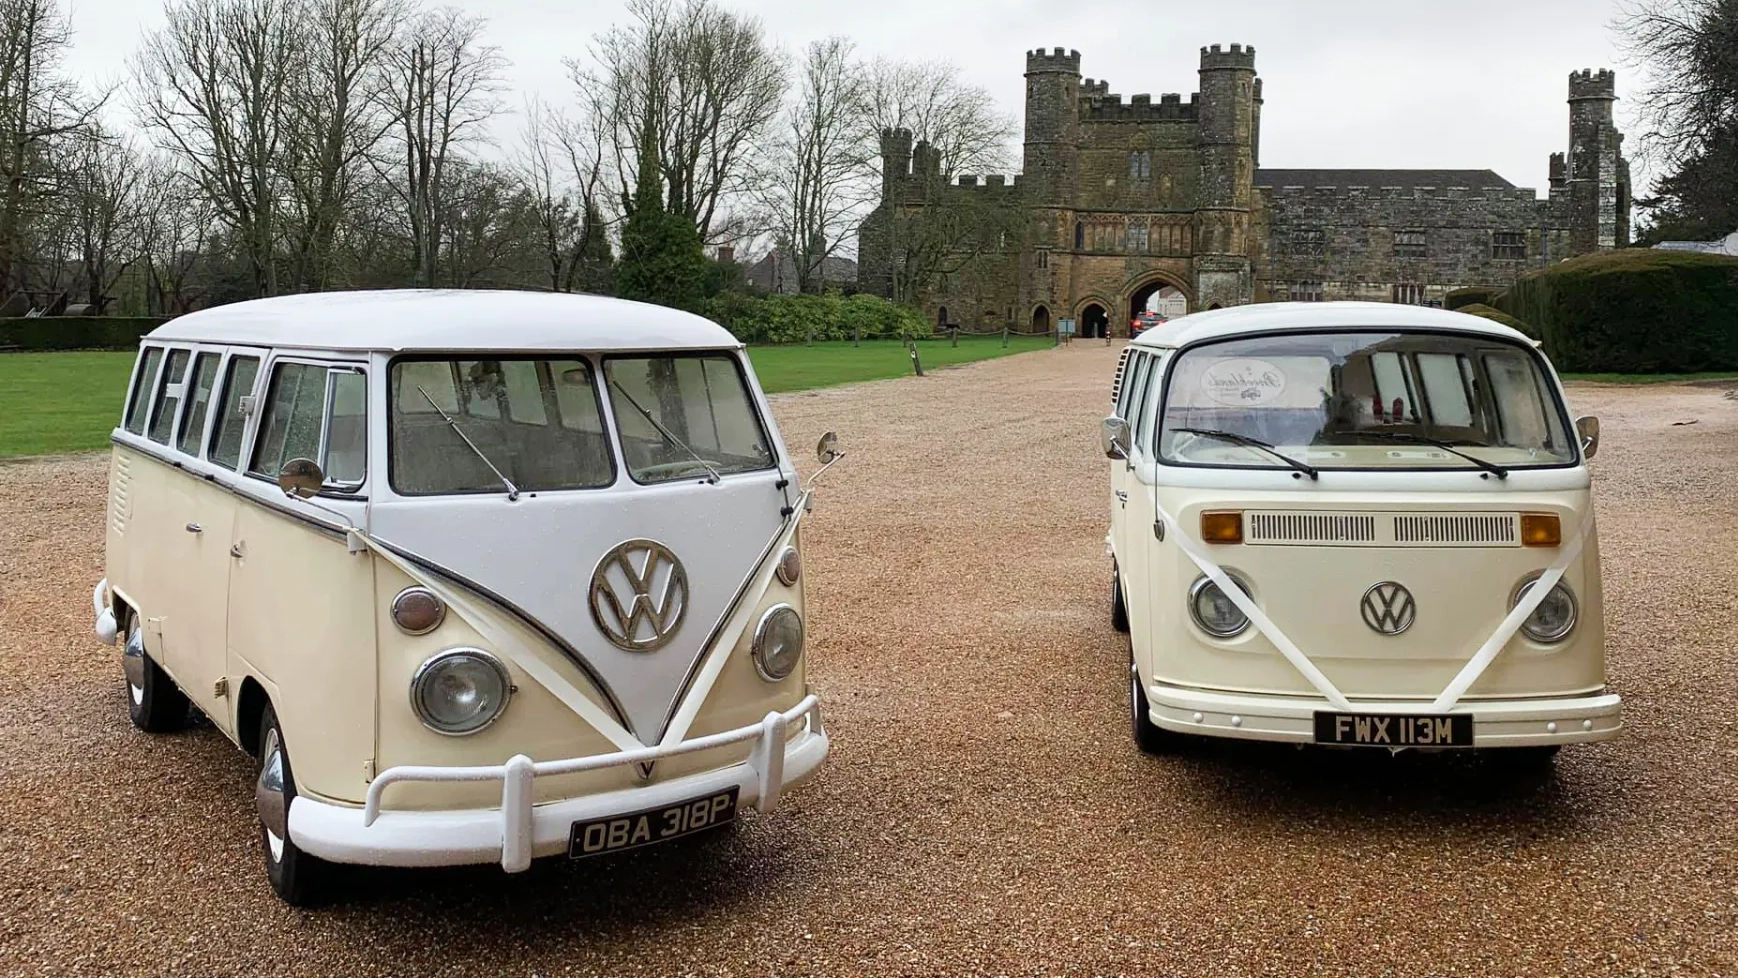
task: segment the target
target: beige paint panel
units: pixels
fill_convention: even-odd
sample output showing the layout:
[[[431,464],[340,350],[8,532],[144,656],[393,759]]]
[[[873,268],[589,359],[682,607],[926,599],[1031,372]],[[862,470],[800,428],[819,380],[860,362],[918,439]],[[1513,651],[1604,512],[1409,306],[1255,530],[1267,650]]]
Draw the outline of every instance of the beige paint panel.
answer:
[[[238,693],[243,675],[261,675],[277,685],[280,694],[274,701],[299,791],[325,799],[360,803],[365,795],[367,766],[374,753],[375,662],[374,559],[369,553],[351,554],[342,539],[257,503],[239,499],[233,538],[245,555],[231,561],[228,626],[231,676]]]
[[[1249,582],[1257,602],[1281,630],[1349,697],[1434,698],[1506,616],[1512,591],[1525,578],[1548,567],[1561,553],[1556,548],[1400,548],[1230,545],[1208,547],[1209,555],[1227,570]],[[1171,684],[1229,691],[1315,695],[1315,691],[1256,628],[1229,640],[1213,639],[1192,625],[1185,595],[1200,571],[1174,543],[1157,543],[1152,552],[1153,581],[1147,596],[1154,612],[1151,634],[1138,643],[1153,678]],[[1468,693],[1473,697],[1557,696],[1595,691],[1604,685],[1604,642],[1598,544],[1591,537],[1564,576],[1579,601],[1579,623],[1568,641],[1546,647],[1517,634]],[[1555,512],[1562,520],[1565,540],[1572,537],[1592,504],[1587,490],[1492,497],[1487,494],[1407,496],[1400,494],[1349,494],[1330,502],[1262,492],[1244,495],[1162,488],[1162,500],[1183,526],[1197,533],[1202,510],[1273,509],[1421,512]],[[1364,625],[1358,607],[1366,588],[1385,579],[1398,581],[1413,591],[1418,609],[1415,623],[1401,636],[1383,636]]]

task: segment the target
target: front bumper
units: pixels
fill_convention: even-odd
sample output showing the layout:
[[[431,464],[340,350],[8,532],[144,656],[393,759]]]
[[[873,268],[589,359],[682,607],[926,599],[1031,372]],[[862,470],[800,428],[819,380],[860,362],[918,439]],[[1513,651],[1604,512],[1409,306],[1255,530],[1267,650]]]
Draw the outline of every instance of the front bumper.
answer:
[[[533,858],[567,852],[571,823],[657,808],[738,786],[738,803],[764,813],[774,809],[782,791],[807,779],[825,758],[830,742],[821,724],[817,697],[810,695],[788,712],[770,714],[760,723],[669,745],[540,763],[519,754],[498,767],[393,767],[374,778],[364,808],[341,806],[298,795],[290,805],[289,836],[304,851],[331,862],[402,867],[428,867],[499,862],[508,873],[526,870]],[[661,783],[536,805],[532,805],[534,778],[652,762],[654,760],[753,740],[756,746],[745,763]],[[451,811],[382,811],[380,805],[386,786],[405,781],[431,782],[498,781],[503,785],[501,808]],[[804,730],[794,738],[788,737],[789,725],[807,720]]]
[[[1162,728],[1183,734],[1307,744],[1314,743],[1314,713],[1335,710],[1324,698],[1215,692],[1151,683],[1146,688],[1151,721]],[[1591,696],[1513,700],[1463,700],[1448,712],[1473,715],[1475,748],[1561,745],[1614,738],[1621,731],[1620,698],[1616,693]],[[1353,700],[1356,713],[1428,713],[1428,704],[1413,700]]]

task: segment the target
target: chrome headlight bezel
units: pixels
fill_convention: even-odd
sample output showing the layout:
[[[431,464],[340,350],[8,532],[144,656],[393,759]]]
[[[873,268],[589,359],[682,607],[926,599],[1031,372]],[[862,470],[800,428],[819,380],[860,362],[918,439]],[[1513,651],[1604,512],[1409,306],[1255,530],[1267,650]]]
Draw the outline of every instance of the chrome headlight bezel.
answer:
[[[444,621],[447,610],[446,602],[430,589],[420,584],[413,584],[402,589],[393,599],[390,610],[390,614],[395,625],[401,631],[408,635],[419,636],[428,634],[439,628]],[[425,598],[433,602],[435,609],[433,622],[425,627],[415,628],[405,625],[399,618],[407,600]]]
[[[444,736],[467,736],[481,732],[494,724],[507,709],[515,689],[507,668],[496,656],[482,649],[461,646],[441,651],[422,662],[413,674],[409,687],[409,698],[414,713],[426,728]],[[491,714],[482,722],[474,726],[457,728],[431,715],[424,701],[424,687],[442,666],[460,658],[471,659],[481,663],[493,671],[499,681],[501,693],[498,704]]]
[[[794,586],[800,578],[801,572],[801,556],[795,547],[787,547],[781,555],[775,569],[775,573],[779,581],[786,586]]]
[[[1561,594],[1569,605],[1568,620],[1562,628],[1554,632],[1541,632],[1534,629],[1533,621],[1538,609],[1521,622],[1520,631],[1529,639],[1539,644],[1550,645],[1560,644],[1571,636],[1579,622],[1579,601],[1566,579],[1560,579],[1552,588],[1551,594]],[[1542,572],[1530,575],[1517,584],[1511,593],[1509,605],[1511,611],[1543,576]],[[1550,600],[1549,594],[1545,600]]]
[[[770,682],[782,682],[794,673],[806,650],[806,631],[800,613],[788,603],[778,603],[767,609],[761,616],[756,625],[751,642],[751,656],[756,670],[763,680]],[[766,646],[769,634],[776,620],[787,616],[794,621],[796,630],[795,653],[790,656],[788,665],[782,672],[778,670],[777,663],[768,663]]]
[[[1248,616],[1238,612],[1242,622],[1231,630],[1219,630],[1208,625],[1203,619],[1199,611],[1198,602],[1204,592],[1209,588],[1218,589],[1212,579],[1203,574],[1196,579],[1188,589],[1186,603],[1190,618],[1197,628],[1210,637],[1222,640],[1234,639],[1246,632],[1252,623]],[[1252,597],[1252,593],[1247,582],[1234,573],[1226,572],[1227,576],[1248,596]]]

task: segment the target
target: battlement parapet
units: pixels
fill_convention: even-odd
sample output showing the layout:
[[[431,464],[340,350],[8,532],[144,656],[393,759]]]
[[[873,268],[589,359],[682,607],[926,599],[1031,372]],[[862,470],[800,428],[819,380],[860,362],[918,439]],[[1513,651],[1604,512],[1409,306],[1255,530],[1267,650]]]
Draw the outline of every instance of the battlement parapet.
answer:
[[[1109,95],[1109,82],[1087,78],[1081,83],[1080,90],[1082,97],[1095,98],[1102,98]]]
[[[1256,189],[1276,198],[1301,201],[1394,200],[1477,201],[1536,201],[1537,192],[1531,188],[1497,187],[1413,187],[1391,186],[1376,187],[1364,186],[1275,186],[1258,184]]]
[[[953,185],[958,189],[981,193],[1006,193],[1019,184],[1020,176],[1016,175],[1011,177],[1001,174],[982,175],[970,174],[960,174]]]
[[[1615,99],[1615,73],[1609,69],[1600,69],[1596,72],[1590,69],[1586,69],[1576,72],[1571,72],[1569,78],[1569,99],[1573,101],[1583,99]]]
[[[1246,47],[1240,44],[1231,44],[1228,50],[1222,50],[1221,45],[1216,44],[1201,48],[1201,70],[1244,70],[1253,71],[1255,67],[1255,49],[1253,45]]]
[[[1077,50],[1065,50],[1060,46],[1049,51],[1040,48],[1026,52],[1026,73],[1054,73],[1079,74],[1081,57]]]
[[[1197,105],[1193,98],[1189,104],[1182,103],[1180,93],[1163,93],[1157,103],[1153,102],[1150,94],[1136,94],[1126,104],[1119,95],[1090,96],[1083,99],[1080,115],[1084,121],[1153,121],[1157,122],[1194,121],[1197,117]]]

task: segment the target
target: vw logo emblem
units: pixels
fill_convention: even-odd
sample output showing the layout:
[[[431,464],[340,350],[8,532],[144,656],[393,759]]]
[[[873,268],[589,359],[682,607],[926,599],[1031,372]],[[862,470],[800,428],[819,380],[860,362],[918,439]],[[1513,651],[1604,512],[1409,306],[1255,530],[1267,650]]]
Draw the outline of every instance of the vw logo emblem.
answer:
[[[1393,636],[1405,632],[1414,622],[1416,609],[1413,596],[1409,590],[1397,582],[1385,581],[1371,586],[1364,594],[1360,603],[1361,616],[1368,627],[1380,634]]]
[[[589,601],[593,619],[604,636],[617,647],[627,651],[648,652],[660,648],[672,638],[681,625],[688,603],[689,591],[685,571],[673,553],[660,542],[636,538],[617,545],[604,556],[592,574]]]

